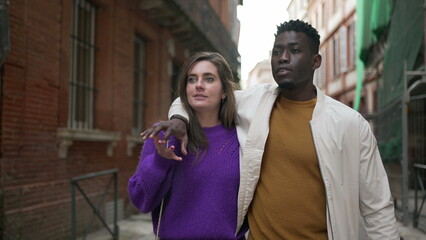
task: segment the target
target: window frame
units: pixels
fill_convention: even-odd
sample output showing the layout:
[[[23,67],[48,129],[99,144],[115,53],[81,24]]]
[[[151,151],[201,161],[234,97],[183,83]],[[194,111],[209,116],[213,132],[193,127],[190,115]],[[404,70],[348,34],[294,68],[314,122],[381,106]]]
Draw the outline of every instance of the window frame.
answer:
[[[347,53],[348,51],[347,46],[348,44],[347,27],[343,25],[339,30],[339,40],[340,44],[339,48],[340,62],[340,73],[345,73],[347,70],[348,65],[347,62]]]
[[[72,129],[94,129],[94,99],[96,91],[94,84],[95,58],[96,48],[95,42],[96,26],[96,18],[97,6],[86,0],[73,0],[71,44],[71,53],[69,87],[69,108],[68,127]],[[87,11],[85,15],[82,11]]]
[[[340,46],[339,37],[337,33],[336,35],[332,40],[332,45],[333,57],[332,55],[333,63],[333,79],[336,81],[340,74]]]
[[[145,98],[146,74],[146,70],[147,62],[146,64],[147,54],[147,48],[146,50],[147,42],[143,38],[136,34],[134,40],[134,75],[133,82],[134,86],[133,99],[133,107],[132,130],[132,135],[139,135],[142,130],[144,126],[145,112]]]
[[[350,68],[354,68],[356,64],[356,26],[355,22],[351,22],[348,27],[348,67]]]

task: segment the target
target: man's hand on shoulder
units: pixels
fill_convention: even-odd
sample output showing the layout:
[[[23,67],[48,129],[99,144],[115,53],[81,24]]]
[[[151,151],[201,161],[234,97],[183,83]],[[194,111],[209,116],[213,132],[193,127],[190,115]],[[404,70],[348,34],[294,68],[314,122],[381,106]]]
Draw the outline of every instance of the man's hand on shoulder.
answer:
[[[159,132],[164,130],[165,132],[164,139],[165,141],[169,140],[170,136],[172,135],[176,137],[181,143],[181,150],[182,154],[187,155],[187,151],[186,149],[188,141],[187,130],[187,124],[180,117],[178,118],[173,118],[170,120],[158,123],[158,124],[153,125],[140,134],[142,138],[142,140],[146,140],[148,138],[154,138]]]

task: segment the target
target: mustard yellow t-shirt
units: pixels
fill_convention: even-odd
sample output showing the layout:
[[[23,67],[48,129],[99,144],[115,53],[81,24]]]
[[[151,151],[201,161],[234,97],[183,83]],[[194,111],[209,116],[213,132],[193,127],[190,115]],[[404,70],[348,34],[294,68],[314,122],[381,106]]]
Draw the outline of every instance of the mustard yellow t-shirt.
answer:
[[[313,239],[318,240],[327,239],[326,208],[325,187],[322,179],[314,146],[309,122],[312,118],[312,114],[316,103],[316,99],[304,102],[292,101],[279,96],[272,110],[270,121],[270,131],[268,136],[262,161],[260,176],[248,214],[250,229],[249,240],[282,239],[290,240],[295,239]]]

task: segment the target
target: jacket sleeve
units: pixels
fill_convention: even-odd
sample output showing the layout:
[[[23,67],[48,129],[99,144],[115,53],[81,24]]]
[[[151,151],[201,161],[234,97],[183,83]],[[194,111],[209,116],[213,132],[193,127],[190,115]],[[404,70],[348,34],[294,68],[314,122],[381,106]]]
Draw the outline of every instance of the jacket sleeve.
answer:
[[[169,120],[173,115],[178,114],[182,116],[188,120],[190,120],[189,119],[188,115],[183,106],[181,102],[179,97],[175,99],[169,109],[168,116]]]
[[[145,141],[142,150],[140,160],[135,173],[129,180],[128,185],[128,191],[129,197],[134,206],[142,212],[146,213],[150,212],[160,205],[162,200],[171,187],[173,175],[173,170],[176,164],[176,161],[164,158],[157,154],[153,139],[149,139]]]
[[[236,107],[238,108],[237,115],[245,111],[254,109],[252,103],[257,103],[265,91],[271,91],[276,89],[276,84],[258,84],[246,90],[238,90],[234,91],[236,102]],[[169,120],[173,115],[178,114],[184,117],[188,120],[189,119],[188,115],[183,106],[178,96],[173,102],[169,109],[168,116]]]
[[[388,180],[377,145],[376,140],[371,130],[368,122],[363,119],[361,120],[360,135],[360,148],[361,152],[360,167],[360,208],[361,214],[364,219],[366,229],[369,239],[380,239],[399,240],[400,238],[395,216],[394,208]]]

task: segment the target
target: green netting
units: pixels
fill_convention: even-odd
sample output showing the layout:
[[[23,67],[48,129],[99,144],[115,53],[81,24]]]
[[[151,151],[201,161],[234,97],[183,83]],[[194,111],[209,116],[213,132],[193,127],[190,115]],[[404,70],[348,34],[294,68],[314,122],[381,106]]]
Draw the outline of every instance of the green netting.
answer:
[[[389,26],[390,21],[391,17],[392,5],[393,2],[389,0],[376,0],[372,1],[373,5],[372,6],[371,23],[371,27],[376,41],[377,41]]]
[[[399,162],[401,158],[402,154],[402,130],[401,126],[402,118],[402,104],[400,100],[392,103],[387,108],[382,110],[377,116],[374,122],[376,126],[376,137],[378,142],[378,146],[380,151],[383,162],[388,163]]]
[[[370,31],[365,30],[369,28],[368,19],[370,19],[370,15],[371,11],[370,12],[368,8],[369,6],[365,0],[358,0],[356,7],[357,16],[356,27],[356,56],[357,54],[356,63],[356,68],[357,80],[355,94],[354,105],[354,109],[358,111],[359,109],[361,94],[363,78],[364,70],[364,64],[362,60],[363,51],[361,50],[372,42],[370,42],[371,38],[367,35]]]
[[[417,57],[421,46],[424,33],[423,10],[423,0],[357,0],[357,32],[358,36],[357,41],[357,54],[359,59],[357,63],[357,84],[354,109],[358,109],[362,86],[364,64],[368,62],[369,55],[375,42],[379,40],[384,32],[389,29],[388,35],[386,41],[386,50],[384,58],[383,74],[379,81],[378,96],[378,114],[374,120],[377,129],[376,135],[383,160],[386,162],[397,162],[401,159],[402,153],[402,121],[401,100],[404,89],[403,78],[404,65],[406,62],[408,70],[413,70],[416,58]]]
[[[390,19],[392,8],[392,1],[388,0],[358,0],[356,8],[357,14],[357,60],[357,83],[354,103],[354,109],[358,111],[361,96],[362,84],[364,76],[364,66],[367,62],[373,46],[389,26]]]
[[[382,77],[380,81],[378,92],[378,107],[379,111],[386,109],[394,110],[394,113],[384,114],[380,117],[382,122],[387,122],[386,126],[379,133],[379,145],[383,159],[386,161],[400,161],[402,154],[402,122],[401,101],[404,90],[404,65],[406,62],[408,70],[412,70],[417,56],[419,52],[423,37],[423,0],[396,0],[388,35],[386,50],[384,58],[384,64]],[[388,137],[381,137],[383,133]],[[393,106],[396,101],[397,107]]]
[[[356,10],[357,14],[356,31],[357,29],[357,52],[360,59],[365,63],[368,56],[369,50],[373,43],[374,39],[371,28],[371,21],[372,1],[368,0],[357,0],[357,6]]]
[[[379,109],[386,107],[389,103],[402,96],[404,87],[403,80],[404,63],[407,62],[407,70],[413,70],[415,61],[422,43],[424,22],[423,17],[423,0],[397,0],[395,3],[395,9],[393,13],[387,41],[387,48],[384,59],[383,76],[379,86],[379,99],[378,103]]]
[[[359,56],[361,60],[365,63],[367,63],[368,58],[374,43],[377,42],[380,37],[385,31],[389,26],[391,16],[392,6],[392,1],[388,0],[357,0],[357,31],[359,43]]]

